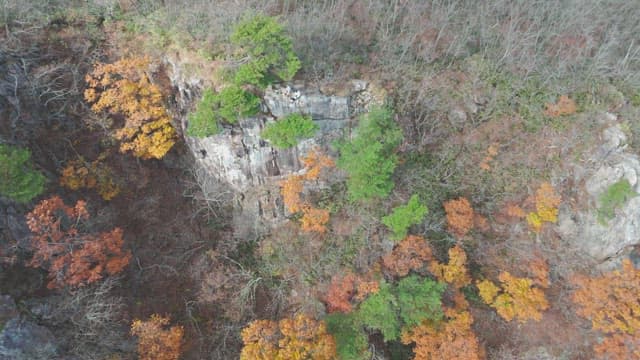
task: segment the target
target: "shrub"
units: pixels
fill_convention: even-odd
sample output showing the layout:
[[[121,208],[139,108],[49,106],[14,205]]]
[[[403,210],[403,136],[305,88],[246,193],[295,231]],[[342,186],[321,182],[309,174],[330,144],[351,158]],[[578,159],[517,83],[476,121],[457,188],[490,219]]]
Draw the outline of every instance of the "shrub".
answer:
[[[187,130],[187,135],[202,138],[214,135],[219,132],[218,124],[214,110],[216,99],[214,92],[210,89],[206,89],[203,93],[200,102],[198,103],[194,112],[190,113],[188,117],[189,123]]]
[[[410,327],[419,325],[424,320],[431,320],[433,323],[439,321],[443,315],[441,307],[441,298],[445,288],[445,284],[439,283],[429,279],[424,279],[414,275],[401,279],[398,284],[396,290],[397,296],[397,304],[403,324]]]
[[[219,92],[214,98],[217,108],[215,112],[218,117],[229,123],[236,123],[240,117],[244,117],[254,115],[259,111],[260,99],[255,95],[244,90],[240,87],[235,85],[230,85]]]
[[[613,218],[615,214],[615,210],[621,206],[630,199],[638,195],[633,189],[631,185],[627,179],[622,179],[608,187],[606,191],[599,196],[600,207],[598,209],[598,215],[599,221],[603,223]]]
[[[264,129],[261,134],[262,137],[270,142],[276,147],[285,149],[296,146],[301,139],[313,137],[318,128],[316,124],[314,124],[310,116],[304,116],[297,113],[289,115],[282,119],[268,125]]]
[[[402,279],[395,287],[383,282],[379,284],[378,291],[370,296],[360,304],[358,310],[354,313],[358,322],[367,328],[380,331],[385,341],[398,340],[403,327],[416,325],[425,320],[438,321],[442,318],[441,299],[445,286],[432,280],[413,275]]]
[[[393,152],[402,140],[402,132],[394,121],[392,112],[386,108],[377,108],[362,116],[356,130],[356,136],[350,141],[337,144],[341,155],[336,164],[348,173],[347,187],[350,199],[354,201],[371,199],[377,197],[386,197],[395,185],[391,179],[398,161],[397,157]]]
[[[336,349],[340,360],[361,360],[370,359],[371,355],[368,351],[368,338],[362,327],[362,325],[355,314],[337,313],[329,314],[325,319],[328,331],[334,336],[336,343]]]
[[[39,172],[33,169],[33,165],[31,159],[31,154],[29,150],[2,144],[0,144],[0,194],[20,203],[25,203],[42,193],[44,189],[45,177]]]
[[[420,203],[417,195],[412,195],[410,199],[406,205],[396,207],[393,209],[391,214],[382,218],[382,223],[388,227],[393,233],[391,237],[393,240],[398,241],[405,238],[409,227],[413,225],[418,224],[421,222],[428,211],[427,207]]]
[[[238,67],[234,80],[237,85],[248,84],[264,87],[275,79],[291,80],[302,65],[293,50],[292,41],[286,34],[282,26],[272,17],[258,15],[240,22],[236,27],[231,37],[231,42],[242,48],[242,55],[248,60]]]
[[[378,292],[365,300],[360,306],[358,310],[357,315],[363,325],[370,329],[379,330],[382,334],[385,341],[395,340],[399,337],[401,326],[397,311],[397,300],[390,285],[386,283],[382,283]]]

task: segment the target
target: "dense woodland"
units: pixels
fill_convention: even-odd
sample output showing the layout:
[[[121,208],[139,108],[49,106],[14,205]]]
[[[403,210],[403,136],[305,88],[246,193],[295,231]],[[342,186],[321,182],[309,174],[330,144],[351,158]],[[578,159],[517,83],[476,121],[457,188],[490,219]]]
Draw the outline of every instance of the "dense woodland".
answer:
[[[0,359],[174,360],[179,359],[499,359],[640,359],[640,271],[635,238],[609,252],[588,249],[628,230],[634,237],[640,154],[640,2],[624,0],[423,0],[0,0]],[[267,116],[263,95],[274,87],[300,84],[324,94],[339,94],[351,80],[364,80],[375,95],[355,113],[339,139],[303,152],[301,145],[325,131],[310,113],[293,113],[268,121],[257,137],[275,152],[300,151],[300,170],[273,176],[280,211],[287,219],[241,237],[245,225],[233,218],[245,196],[198,166],[188,139],[215,139],[240,130],[244,118]],[[175,81],[177,71],[195,82],[186,90]]]

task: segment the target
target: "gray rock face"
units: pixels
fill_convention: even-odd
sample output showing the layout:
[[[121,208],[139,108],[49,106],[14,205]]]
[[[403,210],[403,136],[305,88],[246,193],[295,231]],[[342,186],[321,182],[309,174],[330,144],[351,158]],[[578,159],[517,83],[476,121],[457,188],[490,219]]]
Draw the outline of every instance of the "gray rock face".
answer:
[[[20,316],[12,299],[8,296],[0,296],[0,360],[29,360],[50,359],[55,358],[57,350],[57,345],[53,334],[46,328],[38,325]]]
[[[337,90],[327,89],[324,93],[301,84],[268,87],[264,92],[261,116],[243,119],[233,126],[226,125],[220,134],[202,139],[185,136],[185,141],[194,157],[197,173],[217,181],[230,189],[234,196],[234,223],[237,237],[250,237],[286,219],[279,192],[279,182],[289,175],[305,171],[299,159],[311,149],[317,148],[326,153],[331,153],[330,144],[347,132],[354,116],[374,104],[380,104],[384,99],[384,91],[370,86],[366,81],[354,80]],[[292,113],[309,114],[319,130],[313,138],[302,141],[292,149],[277,149],[261,138],[260,134],[266,125]],[[184,131],[188,126],[186,113],[195,100],[193,94],[200,93],[205,86],[201,79],[188,75],[182,70],[180,61],[176,59],[166,59],[170,80],[178,90],[176,97]]]
[[[628,201],[616,211],[615,217],[604,224],[599,221],[595,210],[599,206],[598,199],[602,193],[606,191],[609,186],[623,179],[627,179],[636,192],[640,192],[640,184],[638,180],[640,173],[640,160],[637,155],[626,152],[627,138],[619,125],[614,125],[605,129],[602,134],[603,143],[592,156],[592,166],[575,171],[576,182],[584,181],[586,193],[592,206],[591,211],[578,213],[571,216],[565,212],[561,212],[559,219],[559,230],[562,238],[600,262],[613,259],[623,254],[631,247],[640,243],[640,197],[633,198]]]

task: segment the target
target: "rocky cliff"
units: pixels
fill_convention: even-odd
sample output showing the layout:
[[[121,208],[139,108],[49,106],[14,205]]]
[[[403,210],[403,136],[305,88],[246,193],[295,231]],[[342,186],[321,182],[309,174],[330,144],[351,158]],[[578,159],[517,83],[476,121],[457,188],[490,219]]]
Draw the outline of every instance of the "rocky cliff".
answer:
[[[381,91],[374,91],[366,81],[355,80],[341,86],[339,91],[322,91],[300,83],[270,87],[266,89],[263,97],[262,110],[259,116],[239,120],[238,124],[224,126],[219,134],[205,138],[185,137],[185,141],[195,159],[195,166],[199,168],[198,174],[217,180],[219,184],[231,190],[235,196],[234,219],[237,237],[250,237],[286,219],[280,199],[278,183],[288,175],[303,171],[300,158],[312,148],[318,148],[326,153],[331,153],[331,143],[350,131],[354,116],[372,104],[382,101]],[[261,138],[260,134],[266,125],[292,113],[309,114],[320,129],[313,138],[302,141],[294,148],[284,150],[275,148]],[[178,90],[178,106],[188,110],[198,98],[194,95],[202,91],[204,81],[185,75],[179,62],[168,61],[169,78]],[[189,124],[184,115],[181,120],[183,131]]]
[[[559,218],[559,231],[561,236],[571,247],[581,250],[599,263],[611,260],[616,261],[620,256],[628,254],[636,245],[640,244],[640,196],[632,198],[618,208],[613,219],[602,221],[597,215],[601,195],[613,184],[623,179],[627,180],[636,192],[640,193],[640,160],[638,156],[628,150],[628,140],[623,128],[612,114],[606,114],[602,119],[610,124],[602,131],[600,139],[601,144],[589,157],[585,162],[573,164],[573,176],[575,183],[584,185],[584,191],[581,196],[586,197],[588,208],[575,212],[561,211]]]

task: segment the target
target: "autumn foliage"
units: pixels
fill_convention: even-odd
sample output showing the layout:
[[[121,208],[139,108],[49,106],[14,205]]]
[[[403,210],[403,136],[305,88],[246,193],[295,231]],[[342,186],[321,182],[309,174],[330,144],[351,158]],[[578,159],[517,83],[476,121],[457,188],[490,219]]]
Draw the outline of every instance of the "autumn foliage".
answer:
[[[138,352],[140,360],[177,360],[180,355],[184,330],[182,326],[169,326],[170,319],[153,313],[149,320],[145,321],[136,319],[132,322],[130,331],[132,335],[138,337]]]
[[[336,358],[336,350],[334,338],[327,332],[324,322],[315,320],[305,315],[298,315],[291,319],[284,319],[277,322],[269,320],[256,320],[243,329],[241,334],[244,346],[240,355],[240,360],[262,360],[287,359],[332,360]]]
[[[111,231],[94,234],[86,232],[85,223],[90,217],[84,201],[79,201],[72,207],[65,205],[61,198],[55,196],[38,204],[27,216],[27,224],[32,233],[31,244],[34,253],[29,265],[35,267],[42,267],[48,269],[50,281],[47,287],[52,288],[67,286],[82,286],[99,280],[105,276],[117,274],[130,262],[131,254],[123,248],[123,231],[117,227]]]
[[[337,275],[333,277],[325,298],[328,313],[339,312],[348,313],[352,311],[353,307],[352,301],[362,301],[367,295],[378,292],[380,284],[376,281],[368,281],[352,273],[348,273],[343,276]]]
[[[447,201],[443,204],[446,214],[449,231],[457,237],[460,238],[464,237],[474,226],[474,219],[475,213],[468,199],[461,197],[462,198]]]
[[[526,218],[528,223],[533,231],[537,233],[541,231],[543,225],[548,222],[553,223],[557,222],[558,212],[558,207],[561,201],[561,197],[556,193],[552,185],[548,182],[544,182],[540,186],[535,195],[535,201],[536,211],[528,214]]]
[[[455,288],[459,288],[469,284],[471,280],[466,266],[467,258],[465,251],[458,245],[457,245],[448,250],[449,260],[447,264],[442,264],[436,261],[434,261],[430,264],[429,269],[439,281],[453,285]]]
[[[409,235],[403,240],[388,254],[382,257],[382,266],[393,275],[400,277],[408,275],[410,271],[416,271],[423,268],[432,258],[432,250],[425,238],[419,236]]]
[[[488,279],[477,283],[479,294],[483,301],[493,307],[501,317],[508,321],[516,319],[520,322],[525,322],[530,319],[538,321],[542,319],[542,311],[548,309],[549,305],[545,297],[543,290],[539,287],[535,286],[534,280],[527,278],[518,278],[513,276],[507,272],[501,272],[499,276],[500,284],[500,288]]]
[[[302,199],[302,194],[304,187],[304,181],[317,180],[322,169],[334,166],[334,162],[328,157],[319,152],[317,149],[313,149],[301,160],[305,167],[306,171],[304,175],[291,175],[286,179],[280,183],[284,206],[291,213],[302,213],[301,224],[303,231],[310,232],[322,233],[326,232],[326,225],[329,221],[330,215],[328,210],[313,207],[310,203]]]
[[[160,88],[156,85],[151,83],[148,73],[150,62],[148,58],[135,57],[122,59],[112,64],[97,64],[91,73],[86,76],[86,82],[88,86],[84,94],[86,101],[92,104],[91,109],[97,113],[105,112],[116,117],[124,117],[124,126],[115,132],[115,138],[121,141],[120,149],[123,153],[130,151],[136,156],[144,159],[161,158],[169,151],[176,141],[176,133],[171,123],[171,119],[164,104],[164,99]]]
[[[443,359],[452,360],[479,360],[484,358],[484,352],[480,345],[478,340],[471,327],[473,320],[472,315],[467,311],[457,311],[453,309],[445,309],[445,320],[439,323],[425,322],[404,332],[401,339],[403,343],[408,344],[415,343],[414,351],[416,360],[439,360]]]
[[[545,115],[551,117],[556,117],[569,115],[574,114],[577,110],[577,106],[574,100],[570,99],[567,95],[561,95],[556,104],[550,103],[546,103],[546,108],[544,112]]]
[[[633,353],[637,355],[640,351],[640,304],[637,297],[640,292],[640,271],[634,267],[630,260],[624,259],[622,269],[606,273],[601,276],[592,278],[584,276],[577,276],[571,281],[580,288],[573,293],[572,299],[579,307],[577,311],[578,315],[591,320],[592,326],[595,329],[611,335],[604,343],[596,347],[596,352],[603,354],[608,353],[614,359],[622,359],[626,357],[614,357],[615,353],[625,354],[625,352]]]
[[[80,158],[75,160],[70,161],[62,171],[59,184],[72,190],[78,190],[82,188],[91,189],[96,189],[104,200],[110,200],[119,194],[120,188],[114,179],[109,167],[102,163],[100,159],[94,161],[89,163]]]

